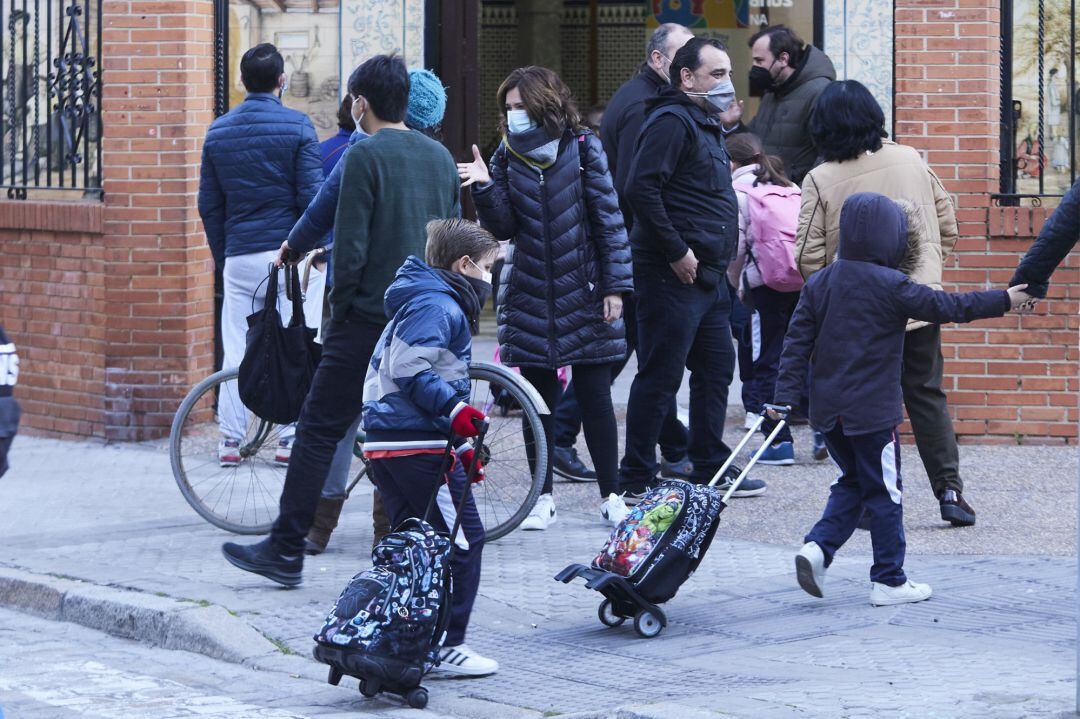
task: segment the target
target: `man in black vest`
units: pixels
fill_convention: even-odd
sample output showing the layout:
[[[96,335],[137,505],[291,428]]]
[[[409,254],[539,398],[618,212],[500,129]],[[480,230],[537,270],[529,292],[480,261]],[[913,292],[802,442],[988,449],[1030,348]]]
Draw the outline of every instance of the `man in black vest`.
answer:
[[[655,448],[665,413],[682,380],[684,367],[690,370],[690,424],[689,453],[694,481],[707,483],[731,453],[722,438],[735,359],[729,323],[730,301],[724,274],[737,240],[738,208],[718,114],[730,108],[735,99],[730,60],[721,43],[712,39],[692,38],[673,56],[670,71],[671,84],[646,103],[647,113],[624,192],[636,218],[630,239],[633,251],[635,290],[638,302],[639,368],[631,389],[626,420],[626,449],[620,473],[625,491],[637,494],[654,482],[656,471]],[[747,479],[733,496],[753,496],[765,492],[765,482]],[[732,466],[719,486],[732,482],[738,469]]]
[[[627,230],[633,229],[633,212],[625,196],[626,179],[632,162],[641,128],[645,120],[645,104],[663,88],[668,87],[671,58],[694,34],[683,25],[669,23],[660,26],[651,35],[647,45],[647,57],[638,74],[620,87],[606,107],[600,129],[600,135]],[[559,401],[555,414],[555,442],[554,469],[557,474],[576,481],[596,481],[596,474],[582,463],[574,449],[581,426],[581,414],[572,381]],[[668,411],[662,423],[659,438],[662,459],[660,472],[663,477],[688,478],[692,468],[687,458],[688,431],[678,418],[676,401],[673,396]],[[624,316],[628,349],[626,357],[613,371],[613,382],[637,347],[636,303],[632,295],[624,298]]]

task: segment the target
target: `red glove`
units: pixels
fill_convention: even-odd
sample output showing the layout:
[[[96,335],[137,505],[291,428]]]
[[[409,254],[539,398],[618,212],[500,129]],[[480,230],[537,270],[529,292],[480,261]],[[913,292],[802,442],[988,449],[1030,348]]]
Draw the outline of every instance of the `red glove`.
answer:
[[[467,474],[471,468],[476,461],[476,471],[472,479],[473,484],[485,480],[485,470],[479,458],[475,454],[473,446],[466,442],[455,450],[455,451]]]
[[[451,428],[454,434],[465,438],[477,436],[480,430],[476,427],[476,420],[487,421],[486,417],[482,412],[471,406],[462,402],[457,405],[451,413],[450,417],[451,421]]]

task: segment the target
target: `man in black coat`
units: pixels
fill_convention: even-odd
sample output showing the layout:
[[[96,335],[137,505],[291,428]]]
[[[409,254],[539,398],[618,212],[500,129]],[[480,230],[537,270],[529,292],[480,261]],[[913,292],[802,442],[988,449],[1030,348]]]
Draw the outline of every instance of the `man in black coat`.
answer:
[[[638,74],[620,87],[606,107],[599,133],[627,230],[633,227],[633,212],[625,197],[626,178],[633,159],[639,133],[645,120],[645,103],[656,96],[661,89],[669,86],[668,72],[675,53],[695,35],[683,25],[671,23],[659,26],[652,34],[647,45],[647,57]],[[582,425],[580,409],[572,381],[558,402],[554,420],[555,426],[554,470],[560,475],[576,481],[595,481],[597,475],[581,462],[574,448]],[[660,430],[659,441],[662,457],[661,476],[687,478],[691,469],[687,456],[688,430],[677,417],[677,404],[674,396]],[[636,303],[633,295],[624,297],[624,319],[626,330],[627,353],[625,358],[613,368],[612,381],[616,379],[637,347]]]
[[[626,421],[626,450],[619,475],[626,492],[637,494],[653,482],[656,473],[655,448],[666,411],[682,380],[684,367],[690,370],[690,424],[689,453],[694,481],[708,482],[731,453],[722,436],[735,360],[729,324],[730,300],[724,274],[737,240],[738,206],[731,182],[730,162],[717,116],[734,102],[730,60],[721,43],[713,39],[692,38],[673,56],[670,72],[671,84],[646,103],[647,115],[626,180],[625,197],[634,210],[635,221],[630,240],[633,254],[635,287],[638,300],[639,370],[631,388]],[[734,496],[752,496],[765,492],[765,482],[747,479]],[[734,481],[733,466],[720,487]]]

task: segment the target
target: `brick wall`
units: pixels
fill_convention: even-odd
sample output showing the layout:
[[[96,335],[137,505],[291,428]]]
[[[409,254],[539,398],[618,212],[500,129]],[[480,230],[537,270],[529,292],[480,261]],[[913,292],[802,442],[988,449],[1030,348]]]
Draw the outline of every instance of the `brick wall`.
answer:
[[[213,43],[213,3],[207,0],[106,0],[104,7],[105,96],[103,101],[105,190],[105,302],[109,310],[105,372],[105,436],[113,440],[137,440],[166,434],[177,404],[193,383],[210,372],[212,365],[212,264],[196,209],[201,141],[212,115]]]
[[[103,413],[105,324],[104,255],[102,244],[102,206],[98,203],[20,202],[0,202],[0,301],[5,329],[16,343],[20,356],[20,375],[17,395],[24,409],[23,428],[44,433],[104,437],[105,429]]]
[[[895,0],[896,132],[898,141],[919,148],[955,198],[961,238],[944,274],[949,289],[968,290],[1004,286],[1048,214],[1045,209],[995,207],[990,197],[998,188],[999,45],[1000,35],[998,0]],[[1074,442],[1077,435],[1077,396],[1078,263],[1073,255],[1055,275],[1049,301],[1041,304],[1035,316],[1014,316],[951,328],[945,331],[946,385],[958,435],[984,442]]]

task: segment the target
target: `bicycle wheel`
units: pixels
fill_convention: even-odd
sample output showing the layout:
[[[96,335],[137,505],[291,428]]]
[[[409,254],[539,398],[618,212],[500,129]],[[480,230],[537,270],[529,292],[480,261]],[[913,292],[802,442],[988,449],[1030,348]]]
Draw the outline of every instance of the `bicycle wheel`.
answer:
[[[469,370],[472,386],[470,403],[489,417],[490,426],[480,455],[487,458],[484,481],[473,486],[473,493],[488,541],[497,540],[517,527],[533,507],[542,488],[549,460],[546,438],[540,416],[549,412],[536,391],[521,377],[504,366],[485,363],[472,363]],[[497,402],[505,409],[508,405],[513,409],[497,410]],[[513,403],[504,402],[506,394],[513,399]]]
[[[185,499],[200,516],[221,529],[240,534],[267,534],[277,516],[286,469],[275,464],[275,455],[284,427],[262,420],[243,408],[238,393],[238,368],[222,370],[206,378],[192,389],[181,404],[174,418],[170,436],[170,457],[174,477]],[[246,434],[240,441],[240,463],[230,467],[219,466],[218,443],[222,436],[219,426],[219,409],[229,404],[235,415],[246,416]]]

